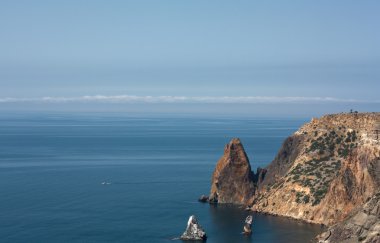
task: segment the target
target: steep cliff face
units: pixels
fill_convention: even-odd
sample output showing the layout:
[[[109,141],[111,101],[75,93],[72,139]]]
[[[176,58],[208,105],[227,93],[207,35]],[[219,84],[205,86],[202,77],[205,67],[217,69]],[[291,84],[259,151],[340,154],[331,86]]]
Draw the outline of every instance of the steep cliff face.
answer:
[[[355,209],[361,206],[375,194],[380,186],[380,139],[373,133],[380,121],[380,113],[362,113],[360,114],[339,114],[323,116],[319,119],[314,119],[302,127],[284,142],[277,156],[267,168],[258,170],[256,174],[252,173],[248,158],[239,139],[234,139],[225,147],[224,154],[218,162],[212,177],[212,184],[209,202],[247,204],[252,206],[252,210],[277,215],[285,216],[321,224],[332,225],[345,219]]]
[[[251,171],[251,167],[243,146],[239,139],[235,138],[228,144],[226,146],[224,150],[224,154],[218,162],[212,176],[212,182],[209,200],[210,202],[219,203],[247,204],[252,198],[256,190],[254,180],[254,175]]]
[[[331,227],[325,232],[317,236],[317,241],[321,243],[331,243],[352,242],[375,243],[380,243],[380,192],[372,197],[364,206],[354,210],[350,214],[345,220]]]
[[[266,172],[265,176],[262,181],[258,183],[259,189],[260,191],[268,185],[274,184],[278,179],[283,177],[289,170],[295,160],[299,155],[302,149],[303,137],[299,136],[291,136],[286,139],[283,144],[281,148],[275,158],[270,165],[266,168]]]
[[[305,220],[310,222],[331,225],[344,219],[354,208],[365,203],[367,199],[374,195],[380,185],[380,143],[372,134],[377,121],[380,121],[380,113],[364,113],[362,114],[344,114],[328,115],[318,119],[313,119],[310,123],[306,124],[285,141],[274,161],[266,168],[267,172],[263,180],[258,186],[259,190],[254,199],[253,210]]]

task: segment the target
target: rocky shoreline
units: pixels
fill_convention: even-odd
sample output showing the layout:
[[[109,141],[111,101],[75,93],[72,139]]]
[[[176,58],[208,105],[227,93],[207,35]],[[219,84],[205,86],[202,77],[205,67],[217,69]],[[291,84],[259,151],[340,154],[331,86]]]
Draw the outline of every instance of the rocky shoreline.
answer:
[[[235,138],[225,147],[223,155],[217,163],[211,181],[210,195],[201,197],[198,201],[213,203],[230,203],[248,206],[250,210],[271,215],[288,217],[310,223],[329,226],[342,224],[356,210],[360,210],[378,191],[380,187],[380,143],[373,133],[380,120],[380,113],[352,113],[344,114],[327,115],[306,124],[285,140],[275,159],[264,169],[258,169],[256,173],[252,172],[249,160],[240,139]],[[378,211],[374,219],[373,238],[380,241],[380,222]],[[333,237],[328,242],[339,242]]]

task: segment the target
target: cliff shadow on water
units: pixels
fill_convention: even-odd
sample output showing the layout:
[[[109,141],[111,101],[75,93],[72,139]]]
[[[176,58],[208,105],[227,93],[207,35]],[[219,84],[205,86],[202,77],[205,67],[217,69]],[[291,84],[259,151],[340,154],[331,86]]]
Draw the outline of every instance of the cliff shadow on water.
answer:
[[[319,225],[311,224],[296,220],[282,217],[278,217],[259,213],[255,213],[247,211],[239,206],[231,204],[212,204],[209,209],[210,215],[210,221],[212,228],[207,229],[209,237],[207,242],[259,242],[308,242],[325,229],[326,228]],[[243,230],[244,220],[249,215],[253,215],[252,235],[243,235]]]

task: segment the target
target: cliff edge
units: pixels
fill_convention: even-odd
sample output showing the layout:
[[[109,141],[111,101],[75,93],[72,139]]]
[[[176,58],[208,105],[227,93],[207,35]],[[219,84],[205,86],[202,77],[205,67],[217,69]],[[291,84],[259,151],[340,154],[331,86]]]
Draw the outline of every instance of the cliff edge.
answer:
[[[267,173],[263,181],[258,185],[259,191],[253,202],[253,210],[276,215],[286,216],[315,223],[330,225],[345,219],[352,210],[364,203],[375,194],[380,185],[380,143],[373,133],[380,118],[380,113],[354,113],[350,114],[343,114],[327,115],[306,124],[286,140],[275,159],[267,168]]]
[[[289,217],[319,224],[332,225],[342,221],[347,218],[352,211],[362,206],[377,193],[380,183],[380,145],[379,136],[376,132],[380,123],[380,113],[350,113],[342,114],[327,115],[318,119],[314,118],[285,140],[276,157],[265,169],[259,169],[256,174],[252,173],[248,158],[239,139],[234,139],[225,147],[224,154],[218,162],[212,177],[212,183],[210,197],[210,202],[244,204],[250,206],[254,211]]]

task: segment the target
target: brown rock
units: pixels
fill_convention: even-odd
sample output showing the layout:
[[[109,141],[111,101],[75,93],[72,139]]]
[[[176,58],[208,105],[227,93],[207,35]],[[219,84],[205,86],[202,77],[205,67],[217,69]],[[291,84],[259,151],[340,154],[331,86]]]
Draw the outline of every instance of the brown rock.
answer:
[[[225,203],[244,204],[250,206],[251,210],[273,215],[284,216],[330,226],[345,220],[353,210],[361,207],[373,197],[380,187],[380,140],[372,135],[376,122],[380,120],[380,113],[359,113],[357,114],[343,114],[327,115],[306,124],[284,141],[282,146],[272,163],[263,169],[258,169],[256,174],[252,173],[248,158],[239,139],[234,139],[225,147],[224,154],[218,162],[212,177],[212,182],[209,203]],[[342,235],[358,235],[359,239],[376,239],[380,224],[375,215],[380,212],[380,205],[376,205],[352,217],[350,229],[343,231]],[[323,235],[327,238],[334,234],[332,230]]]
[[[212,177],[212,182],[210,195],[209,199],[210,203],[221,203],[248,204],[255,192],[254,174],[252,173],[250,164],[241,141],[237,138],[233,138],[226,146],[224,150],[224,154],[220,159],[217,164]]]
[[[302,147],[302,137],[297,135],[288,137],[283,143],[279,151],[275,158],[269,165],[266,169],[262,169],[266,174],[262,181],[259,185],[260,190],[267,186],[275,183],[277,179],[285,175],[289,170],[289,169],[293,164],[296,159],[300,154]]]
[[[373,137],[374,124],[380,119],[380,113],[361,113],[357,114],[343,114],[327,115],[306,124],[285,140],[278,154],[269,166],[265,167],[267,171],[258,186],[252,208],[256,211],[299,219],[314,223],[332,225],[343,220],[356,208],[361,206],[374,195],[380,186],[380,160],[378,156],[380,149],[380,141]],[[368,221],[363,215],[358,215],[356,219],[361,222]],[[375,208],[371,210],[377,211],[379,209]]]

